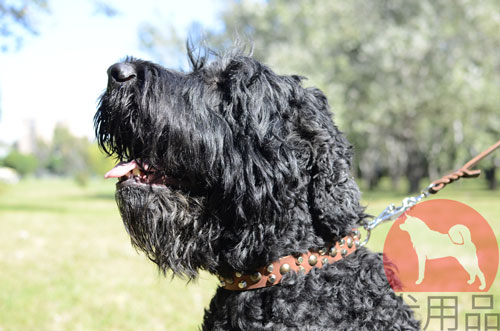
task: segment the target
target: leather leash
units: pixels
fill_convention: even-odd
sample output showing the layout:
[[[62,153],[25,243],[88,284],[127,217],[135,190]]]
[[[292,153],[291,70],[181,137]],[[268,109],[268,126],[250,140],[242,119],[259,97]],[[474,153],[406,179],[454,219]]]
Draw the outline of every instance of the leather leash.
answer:
[[[480,161],[486,157],[494,151],[500,147],[500,141],[499,141],[472,159],[468,162],[462,167],[456,171],[447,175],[446,175],[439,179],[432,182],[432,187],[429,188],[429,193],[434,194],[443,188],[448,184],[453,182],[461,178],[474,178],[479,176],[481,172],[479,169],[475,170],[471,170],[470,168],[476,165]]]

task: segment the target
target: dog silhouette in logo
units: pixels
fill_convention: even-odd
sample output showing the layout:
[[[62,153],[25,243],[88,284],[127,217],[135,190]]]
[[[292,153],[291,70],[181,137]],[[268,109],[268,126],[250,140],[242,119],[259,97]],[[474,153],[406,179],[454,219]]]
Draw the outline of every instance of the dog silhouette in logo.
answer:
[[[416,284],[421,284],[424,279],[425,267],[426,260],[436,259],[448,257],[452,257],[456,259],[468,274],[470,278],[467,283],[470,284],[474,283],[476,277],[478,277],[480,282],[479,290],[485,289],[485,278],[483,273],[480,269],[476,252],[476,247],[472,241],[470,231],[465,225],[459,224],[452,226],[446,234],[441,233],[430,229],[425,222],[418,218],[406,214],[406,221],[400,225],[400,229],[408,233],[418,258],[418,277]]]

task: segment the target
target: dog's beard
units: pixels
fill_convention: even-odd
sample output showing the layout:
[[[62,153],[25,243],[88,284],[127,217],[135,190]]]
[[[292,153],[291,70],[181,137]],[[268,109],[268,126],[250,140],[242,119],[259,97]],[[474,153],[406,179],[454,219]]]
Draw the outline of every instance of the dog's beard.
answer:
[[[217,258],[214,253],[213,245],[218,239],[219,229],[214,229],[214,225],[204,221],[203,212],[204,198],[198,197],[192,197],[180,191],[173,190],[167,187],[161,186],[140,185],[132,184],[127,185],[119,184],[116,193],[116,199],[123,222],[134,246],[146,253],[147,257],[156,264],[164,272],[170,269],[177,275],[186,276],[191,279],[197,276],[197,270],[201,268],[213,271],[217,265]]]

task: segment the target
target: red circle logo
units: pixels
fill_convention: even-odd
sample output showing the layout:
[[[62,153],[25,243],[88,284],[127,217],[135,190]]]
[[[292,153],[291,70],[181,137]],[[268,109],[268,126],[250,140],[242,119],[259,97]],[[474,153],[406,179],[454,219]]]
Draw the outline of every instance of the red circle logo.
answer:
[[[499,262],[499,251],[495,234],[487,222],[477,211],[462,203],[452,200],[436,199],[417,204],[394,222],[386,238],[384,246],[384,257],[389,262],[385,268],[386,275],[392,285],[400,283],[390,280],[396,274],[401,284],[397,288],[393,287],[396,292],[484,292],[488,291],[496,276]]]

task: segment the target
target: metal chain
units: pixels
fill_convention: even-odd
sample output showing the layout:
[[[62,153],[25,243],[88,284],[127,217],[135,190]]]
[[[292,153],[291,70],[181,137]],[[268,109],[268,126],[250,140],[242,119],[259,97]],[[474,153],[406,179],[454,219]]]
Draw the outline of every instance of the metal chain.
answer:
[[[406,211],[431,194],[435,194],[445,186],[461,178],[474,178],[479,176],[481,170],[471,170],[470,168],[477,164],[481,160],[500,147],[500,140],[468,162],[460,169],[433,182],[417,196],[403,198],[401,206],[397,207],[393,204],[391,204],[385,208],[383,212],[370,222],[366,223],[362,225],[367,232],[367,235],[364,241],[360,243],[360,247],[366,245],[370,239],[371,231],[381,223],[395,220],[405,213]]]
[[[394,221],[402,215],[409,209],[414,206],[423,199],[427,197],[431,194],[431,189],[435,184],[432,183],[418,195],[413,197],[407,197],[402,200],[401,206],[397,207],[393,204],[391,204],[384,209],[377,217],[370,222],[362,225],[367,232],[366,237],[364,241],[360,243],[360,247],[366,245],[370,238],[371,232],[377,226],[384,222],[390,221]]]

